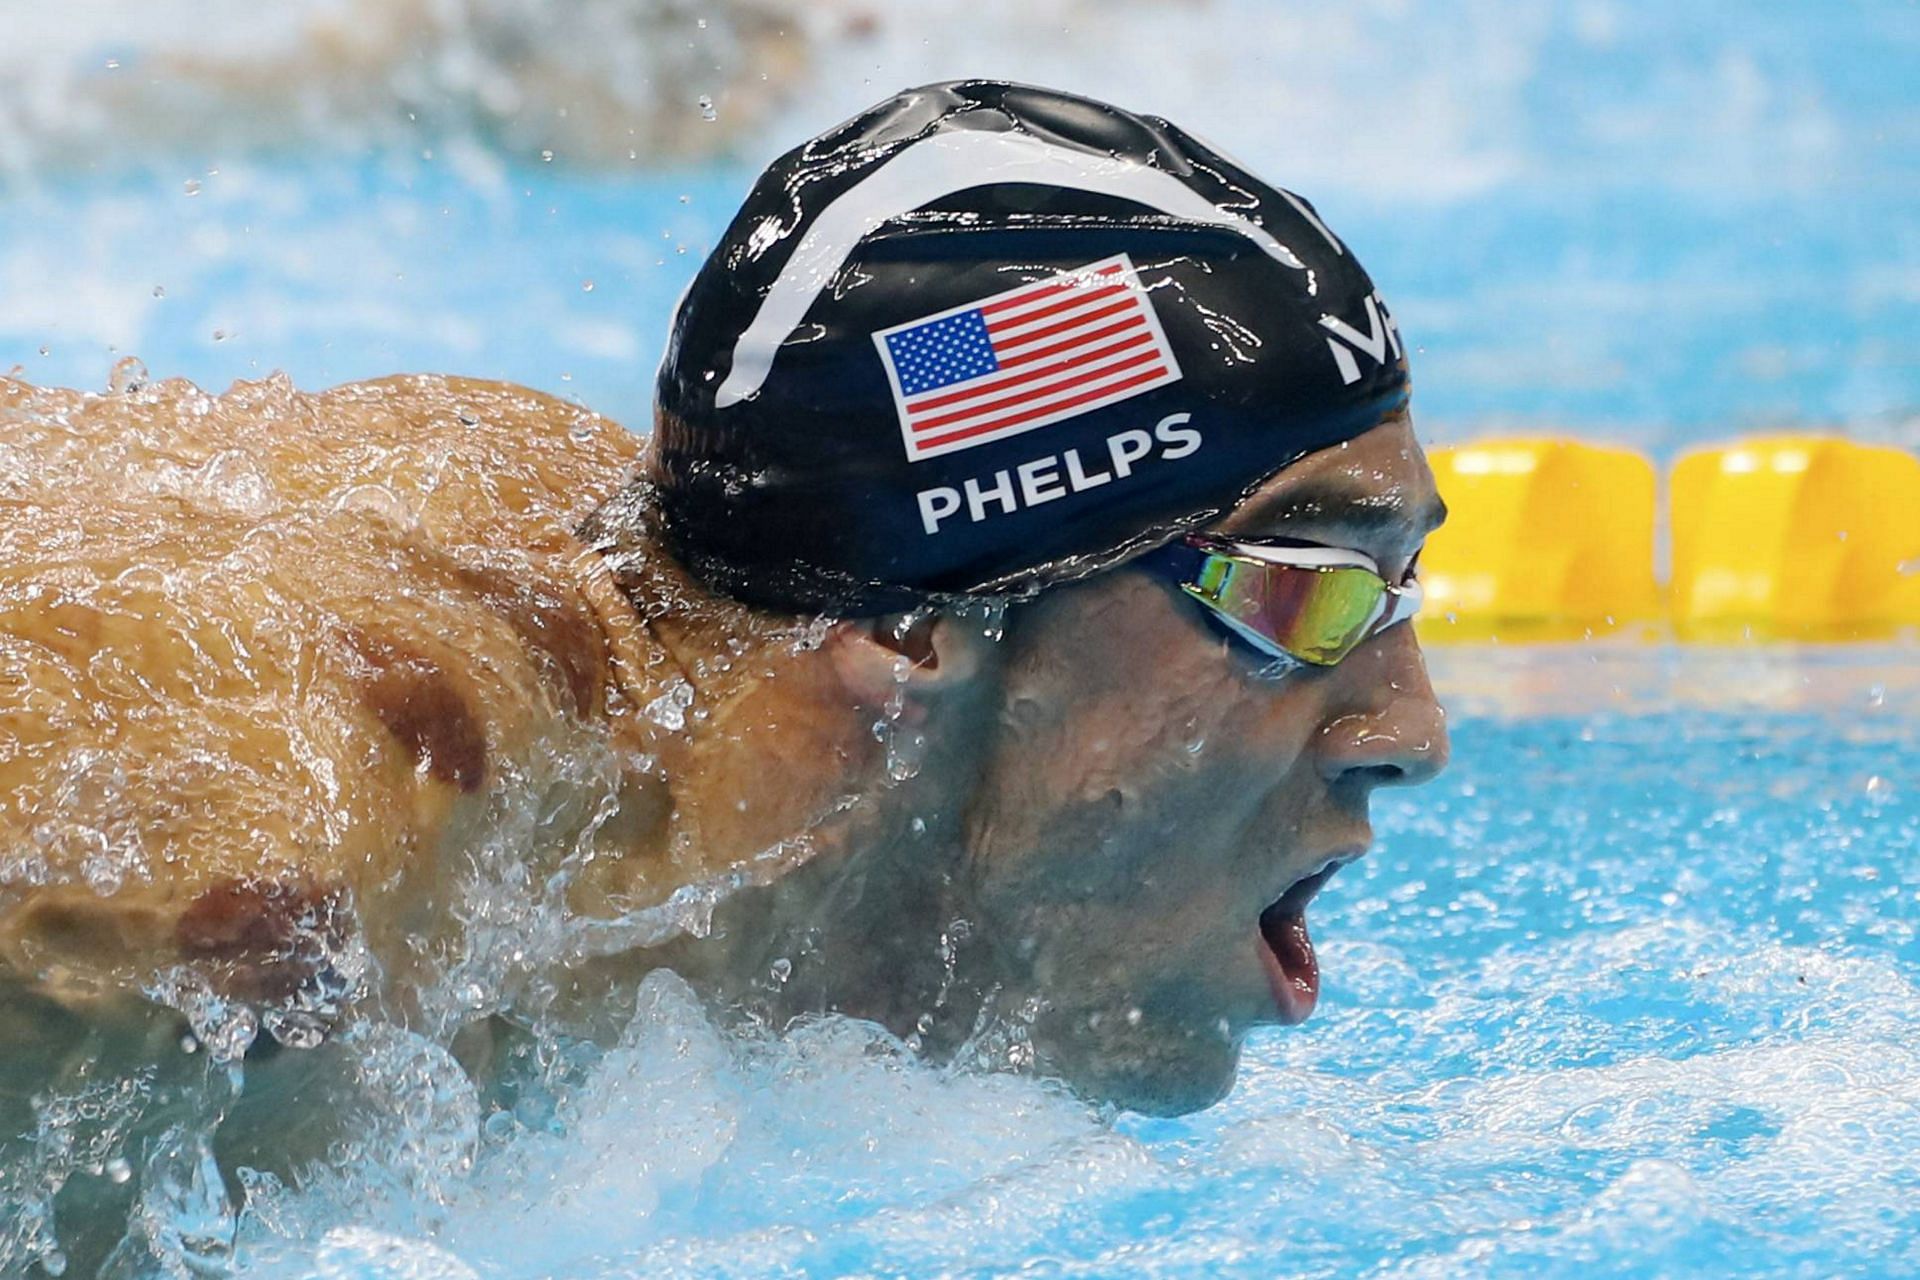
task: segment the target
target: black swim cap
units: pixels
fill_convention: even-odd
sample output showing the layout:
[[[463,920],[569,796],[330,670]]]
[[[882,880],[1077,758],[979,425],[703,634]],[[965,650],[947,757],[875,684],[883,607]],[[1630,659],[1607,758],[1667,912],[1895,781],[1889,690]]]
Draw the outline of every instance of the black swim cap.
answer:
[[[1042,88],[970,80],[907,91],[778,159],[761,177],[681,303],[659,377],[655,485],[668,546],[708,586],[755,605],[854,614],[889,612],[944,594],[1016,592],[1092,573],[1216,518],[1298,457],[1366,431],[1406,400],[1408,375],[1394,323],[1362,268],[1304,200],[1266,184],[1169,123]]]

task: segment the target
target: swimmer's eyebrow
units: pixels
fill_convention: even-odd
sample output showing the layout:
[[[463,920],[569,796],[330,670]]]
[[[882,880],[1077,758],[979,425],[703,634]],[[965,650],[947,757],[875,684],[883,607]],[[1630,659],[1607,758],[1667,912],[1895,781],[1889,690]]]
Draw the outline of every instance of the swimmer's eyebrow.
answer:
[[[1446,505],[1436,493],[1411,511],[1393,500],[1393,495],[1342,483],[1312,482],[1273,496],[1267,509],[1250,512],[1247,519],[1234,521],[1239,533],[1284,532],[1304,524],[1355,535],[1354,540],[1389,537],[1413,549],[1448,518]]]

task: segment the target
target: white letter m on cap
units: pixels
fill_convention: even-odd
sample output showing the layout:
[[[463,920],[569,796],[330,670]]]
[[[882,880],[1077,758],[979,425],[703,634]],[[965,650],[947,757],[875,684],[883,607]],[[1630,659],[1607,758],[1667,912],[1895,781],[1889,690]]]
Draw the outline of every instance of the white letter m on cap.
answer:
[[[1365,334],[1331,314],[1322,315],[1318,323],[1336,336],[1326,339],[1345,386],[1360,380],[1361,373],[1353,352],[1362,352],[1378,363],[1386,363],[1389,351],[1396,361],[1402,352],[1396,325],[1384,301],[1376,291],[1364,299],[1367,327]]]

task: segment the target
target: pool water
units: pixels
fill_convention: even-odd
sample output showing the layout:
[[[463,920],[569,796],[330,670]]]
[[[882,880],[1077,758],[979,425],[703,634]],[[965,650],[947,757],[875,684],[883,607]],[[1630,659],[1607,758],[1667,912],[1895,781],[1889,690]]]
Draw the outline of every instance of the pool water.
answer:
[[[477,1091],[448,1046],[368,1023],[329,1043],[343,1143],[293,1185],[255,1169],[215,1123],[246,1076],[167,1040],[157,1064],[100,1063],[83,1084],[41,1095],[0,1163],[0,1277],[60,1272],[77,1227],[53,1206],[115,1202],[116,1273],[416,1280],[810,1275],[1372,1277],[1920,1274],[1920,668],[1913,649],[1464,648],[1436,653],[1437,684],[1454,711],[1455,765],[1429,788],[1376,797],[1377,850],[1322,892],[1311,913],[1325,981],[1313,1021],[1250,1042],[1238,1088],[1218,1107],[1177,1121],[1101,1114],[1049,1084],[989,1070],[934,1070],[874,1027],[830,1018],[778,1036],[721,1032],[668,974],[647,983],[617,1048],[539,1038],[505,1088]],[[1910,3],[1635,3],[1298,6],[1259,0],[1103,6],[1099,49],[1054,33],[1086,8],[1027,0],[879,7],[878,35],[828,48],[790,110],[700,167],[602,166],[502,152],[481,129],[357,136],[347,127],[270,155],[229,147],[217,123],[167,147],[115,143],[126,122],[65,110],[74,85],[220,13],[219,47],[246,53],[252,6],[88,1],[0,18],[29,34],[0,50],[0,363],[42,383],[102,387],[123,355],[214,388],[285,369],[302,388],[411,369],[509,379],[573,398],[641,430],[672,305],[763,159],[900,86],[980,70],[1078,89],[1168,114],[1315,201],[1380,282],[1412,347],[1422,438],[1448,444],[1502,426],[1629,442],[1661,456],[1745,430],[1795,424],[1920,445],[1920,259]],[[185,1118],[126,1143],[131,1118],[164,1092]],[[437,5],[457,26],[535,2]],[[20,70],[37,32],[70,66]]]
[[[148,1250],[251,1276],[410,1277],[912,1275],[1580,1276],[1920,1274],[1920,684],[1910,653],[1897,650],[1696,650],[1621,648],[1441,650],[1436,671],[1455,708],[1456,764],[1429,788],[1376,797],[1377,849],[1334,881],[1313,908],[1325,988],[1312,1022],[1255,1038],[1231,1097],[1209,1111],[1174,1121],[1099,1114],[1047,1083],[989,1071],[934,1070],[871,1025],[830,1018],[778,1037],[718,1031],[676,977],[650,978],[617,1048],[545,1042],[514,1093],[480,1098],[445,1049],[385,1027],[349,1035],[348,1141],[295,1188],[243,1169],[246,1205],[237,1214],[192,1127],[135,1155]],[[0,1255],[23,1258],[18,1226]]]
[[[79,0],[43,15],[21,11],[22,41],[0,49],[0,370],[18,363],[34,381],[100,389],[115,357],[139,355],[156,378],[182,374],[211,389],[284,369],[305,389],[403,370],[504,378],[583,402],[639,430],[650,426],[651,385],[673,304],[765,160],[900,87],[983,72],[1084,92],[1172,118],[1316,203],[1382,287],[1411,346],[1421,429],[1449,442],[1494,428],[1550,429],[1629,442],[1657,452],[1769,426],[1832,427],[1914,445],[1920,390],[1920,142],[1910,102],[1917,23],[1905,2],[1587,0],[1570,6],[1356,0],[1333,8],[1268,0],[1190,0],[1103,8],[1098,46],[1071,38],[1091,10],[1069,0],[980,0],[960,6],[817,0],[818,14],[872,10],[863,36],[819,35],[782,109],[725,134],[732,143],[698,166],[502,148],[496,131],[430,110],[376,129],[352,110],[419,94],[420,50],[395,56],[391,83],[302,83],[291,119],[319,121],[295,148],[246,147],[244,101],[157,145],[143,119],[116,119],[94,102],[116,79],[156,74],[150,48],[269,54],[297,36],[299,16],[341,10],[342,0],[293,0],[270,21],[232,0],[157,0],[136,14],[104,0]],[[452,0],[434,7],[454,52],[501,39],[575,41],[535,0]],[[609,30],[615,65],[645,69],[668,39],[719,40],[713,27]],[[711,96],[758,76],[716,47]],[[714,130],[690,100],[678,106],[692,135]],[[604,0],[595,13],[637,12],[654,0]]]

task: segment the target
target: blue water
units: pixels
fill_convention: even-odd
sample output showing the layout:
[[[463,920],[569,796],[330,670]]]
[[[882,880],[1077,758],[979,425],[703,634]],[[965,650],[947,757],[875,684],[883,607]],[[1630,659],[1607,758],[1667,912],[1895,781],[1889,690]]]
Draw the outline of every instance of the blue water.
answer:
[[[1530,6],[1357,4],[1341,13],[1254,0],[1124,8],[1111,18],[1102,56],[1035,35],[1059,6],[984,2],[980,25],[936,7],[819,52],[813,81],[731,145],[732,158],[681,170],[508,155],[460,132],[266,155],[191,140],[154,152],[87,154],[83,170],[44,161],[0,187],[0,363],[45,381],[99,387],[118,353],[213,386],[283,368],[308,387],[406,369],[508,378],[583,401],[642,430],[671,307],[763,159],[901,85],[983,68],[1105,95],[1179,119],[1263,173],[1308,193],[1369,266],[1415,347],[1416,403],[1430,437],[1451,440],[1496,427],[1571,429],[1661,451],[1761,426],[1820,426],[1913,442],[1920,395],[1920,113],[1913,102],[1920,22],[1911,3],[1583,3],[1546,14]],[[110,27],[97,46],[121,49]]]
[[[441,1047],[370,1025],[338,1048],[356,1066],[350,1110],[365,1137],[291,1187],[248,1172],[245,1207],[209,1176],[193,1133],[128,1172],[154,1219],[236,1237],[245,1275],[379,1278],[865,1275],[1270,1276],[1920,1275],[1920,669],[1911,650],[1649,650],[1449,651],[1438,682],[1455,711],[1455,767],[1429,789],[1377,799],[1378,849],[1315,902],[1324,996],[1312,1023],[1250,1044],[1240,1085],[1220,1107],[1176,1122],[1097,1114],[1055,1087],[1009,1076],[932,1071],[872,1027],[831,1020],[776,1040],[726,1037],[670,979],[651,984],[619,1049],[551,1046],[551,1071],[516,1111],[490,1110]],[[869,42],[833,47],[789,111],[699,168],[544,163],[460,133],[262,154],[189,143],[9,169],[0,190],[0,361],[44,382],[101,387],[121,354],[213,387],[283,368],[308,387],[410,368],[505,378],[578,399],[640,429],[671,305],[763,158],[898,86],[966,71],[1000,71],[1163,111],[1314,200],[1371,269],[1412,342],[1423,434],[1444,441],[1507,425],[1639,442],[1659,454],[1756,426],[1823,425],[1913,443],[1920,396],[1920,20],[1910,2],[1758,2],[1307,6],[1267,0],[1111,8],[1100,50],[1035,32],[1069,7],[1036,0],[978,0],[963,13],[926,5]],[[0,1214],[0,1257],[16,1265],[25,1236]]]
[[[1325,982],[1313,1021],[1254,1041],[1235,1092],[1215,1109],[1176,1121],[1100,1116],[1045,1085],[1008,1076],[934,1072],[864,1024],[830,1020],[779,1040],[725,1039],[671,979],[649,985],[622,1048],[582,1060],[549,1109],[488,1116],[424,1048],[368,1047],[367,1146],[299,1195],[269,1187],[241,1217],[241,1262],[256,1275],[533,1277],[938,1275],[1419,1277],[1920,1275],[1920,680],[1903,653],[1644,651],[1443,654],[1440,676],[1456,693],[1456,766],[1429,789],[1376,800],[1378,848],[1323,892],[1312,913]]]

